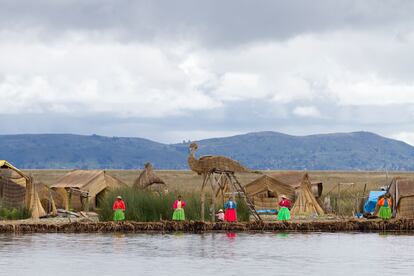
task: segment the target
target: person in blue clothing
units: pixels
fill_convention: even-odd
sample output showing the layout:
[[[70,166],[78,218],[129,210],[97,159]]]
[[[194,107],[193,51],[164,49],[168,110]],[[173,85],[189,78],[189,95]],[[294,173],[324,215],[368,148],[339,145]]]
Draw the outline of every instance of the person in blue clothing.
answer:
[[[237,205],[235,201],[234,202],[232,197],[229,197],[228,201],[226,202],[224,206],[225,210],[225,214],[224,217],[225,221],[230,222],[236,222],[237,220],[237,213],[236,211]]]

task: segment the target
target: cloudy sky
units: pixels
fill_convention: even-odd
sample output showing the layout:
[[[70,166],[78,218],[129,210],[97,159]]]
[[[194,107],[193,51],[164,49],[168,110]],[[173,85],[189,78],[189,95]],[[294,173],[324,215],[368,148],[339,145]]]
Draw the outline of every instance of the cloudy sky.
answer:
[[[31,133],[70,133],[144,137],[163,142],[177,142],[217,136],[225,136],[253,131],[272,130],[298,135],[366,130],[414,144],[414,1],[332,0],[247,1],[243,0],[174,1],[70,0],[0,0],[0,134]]]

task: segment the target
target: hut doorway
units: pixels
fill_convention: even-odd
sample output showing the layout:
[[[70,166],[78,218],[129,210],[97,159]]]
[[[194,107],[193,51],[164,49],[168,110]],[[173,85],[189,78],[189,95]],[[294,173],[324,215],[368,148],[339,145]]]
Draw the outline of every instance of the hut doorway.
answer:
[[[105,189],[100,192],[96,194],[95,199],[95,203],[94,201],[96,208],[100,208],[101,206],[101,201],[102,203],[105,196],[107,193],[107,189]]]

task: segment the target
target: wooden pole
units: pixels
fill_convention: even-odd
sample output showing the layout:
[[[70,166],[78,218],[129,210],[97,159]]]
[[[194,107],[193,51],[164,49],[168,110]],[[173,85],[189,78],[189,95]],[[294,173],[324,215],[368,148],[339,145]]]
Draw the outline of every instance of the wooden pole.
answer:
[[[341,200],[340,191],[340,187],[341,183],[338,183],[338,190],[337,203],[338,211],[338,215],[340,215],[340,198]]]
[[[72,208],[72,201],[71,203],[72,195],[72,191],[73,190],[69,189],[69,193],[68,196],[69,194],[68,203],[68,210],[70,211]]]
[[[85,198],[85,202],[84,209],[85,212],[89,212],[90,202],[89,198],[89,194],[87,194]]]
[[[206,174],[204,174],[203,185],[202,183],[201,192],[201,221],[205,222],[204,221],[205,217],[205,190],[204,192],[205,185],[207,181],[208,175]]]
[[[224,206],[225,201],[224,192],[227,187],[228,183],[228,179],[226,176],[224,179],[224,183],[222,188],[221,189],[221,195],[222,203],[221,201],[223,208]]]
[[[69,189],[65,189],[66,193],[65,208],[66,211],[69,211],[69,207],[70,203],[69,204],[70,199],[69,192],[70,194]]]
[[[212,190],[212,202],[211,206],[212,212],[211,220],[214,224],[215,220],[215,206],[216,196],[216,192],[214,187],[216,186],[215,184],[216,180],[215,177],[211,177],[210,180],[210,182]],[[220,179],[219,180],[220,182]]]

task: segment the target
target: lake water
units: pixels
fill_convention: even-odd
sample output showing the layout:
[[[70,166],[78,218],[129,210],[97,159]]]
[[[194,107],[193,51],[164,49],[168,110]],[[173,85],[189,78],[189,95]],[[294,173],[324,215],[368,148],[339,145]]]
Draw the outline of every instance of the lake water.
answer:
[[[89,275],[218,275],[304,275],[308,276],[321,275],[414,275],[414,236],[408,235],[349,233],[278,234],[272,233],[257,234],[239,233],[235,234],[217,233],[202,234],[66,234],[0,235],[0,275],[16,276],[21,275]]]

